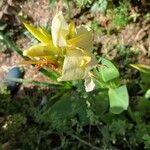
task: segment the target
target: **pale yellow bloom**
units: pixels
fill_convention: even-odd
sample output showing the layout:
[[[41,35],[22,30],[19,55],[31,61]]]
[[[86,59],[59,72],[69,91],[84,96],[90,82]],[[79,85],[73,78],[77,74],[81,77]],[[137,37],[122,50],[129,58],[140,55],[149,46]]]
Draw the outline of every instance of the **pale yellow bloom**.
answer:
[[[64,58],[62,59],[61,59],[63,66],[61,69],[61,75],[58,79],[58,81],[66,81],[84,79],[85,81],[85,87],[86,91],[91,91],[93,90],[95,85],[90,75],[90,70],[97,65],[97,61],[95,57],[92,53],[93,44],[92,43],[92,31],[86,26],[82,26],[75,28],[75,26],[73,22],[68,25],[64,18],[61,11],[59,13],[55,15],[52,21],[51,32],[52,36],[46,31],[44,29],[40,28],[36,28],[28,24],[24,23],[26,27],[41,43],[35,45],[31,47],[23,52],[24,55],[29,57],[32,59],[36,58],[43,59],[51,60],[52,59],[54,63],[57,61],[58,57]]]
[[[61,44],[66,47],[65,59],[64,60],[63,66],[62,73],[61,77],[58,78],[58,81],[65,81],[74,80],[85,79],[85,87],[86,91],[91,91],[93,90],[95,85],[91,78],[89,74],[91,69],[95,66],[97,65],[97,61],[91,51],[92,51],[93,46],[92,41],[92,33],[90,29],[86,26],[81,26],[76,29],[72,24],[67,26],[66,22],[61,24],[60,22],[64,22],[64,19],[61,12],[61,14],[59,14],[59,19],[57,19],[59,25],[63,25],[58,27],[60,28],[56,31],[57,37],[59,35],[61,41],[66,41],[61,43]],[[63,33],[65,27],[65,33],[68,33],[70,38],[67,39],[67,35],[66,34],[62,35]],[[56,43],[58,43],[55,45],[60,46],[60,42]],[[62,43],[67,43],[67,45],[63,45]],[[57,34],[58,33],[57,31],[62,31]],[[54,23],[57,24],[57,22]],[[67,28],[68,30],[68,31],[66,30]]]
[[[53,44],[57,47],[63,47],[67,46],[67,42],[66,39],[67,41],[67,36],[69,33],[69,29],[68,25],[65,20],[62,14],[62,12],[59,12],[59,13],[55,15],[52,21],[51,31],[52,35]]]

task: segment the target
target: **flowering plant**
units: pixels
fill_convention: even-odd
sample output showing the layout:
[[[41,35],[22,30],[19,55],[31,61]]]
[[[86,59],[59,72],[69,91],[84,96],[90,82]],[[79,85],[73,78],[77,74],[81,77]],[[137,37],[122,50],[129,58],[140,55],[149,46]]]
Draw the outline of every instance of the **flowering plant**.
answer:
[[[99,65],[97,60],[92,52],[93,47],[92,40],[92,32],[90,28],[84,25],[76,27],[74,23],[67,24],[61,12],[55,15],[52,21],[51,29],[51,33],[40,27],[38,28],[24,22],[25,27],[32,33],[33,36],[41,42],[23,51],[23,55],[28,57],[32,60],[22,62],[22,64],[35,64],[39,67],[43,67],[47,69],[51,69],[57,72],[59,75],[57,79],[58,82],[63,81],[69,81],[85,79],[84,83],[86,92],[90,92],[96,87],[95,84],[99,88],[103,88],[108,89],[108,93],[110,106],[110,111],[113,113],[118,114],[127,109],[129,101],[127,89],[125,85],[120,86],[119,77],[119,73],[116,67],[108,60],[101,58],[102,65]]]
[[[56,69],[61,74],[59,78],[58,77],[58,81],[68,81],[73,80],[84,79],[85,81],[85,88],[87,92],[91,91],[94,89],[95,85],[90,75],[90,70],[98,64],[98,63],[95,57],[92,53],[92,34],[91,30],[87,26],[83,26],[83,25],[76,28],[74,23],[67,24],[62,14],[62,12],[58,12],[60,13],[56,14],[52,21],[51,31],[51,35],[45,30],[41,28],[36,28],[31,25],[24,23],[25,27],[41,42],[33,46],[26,50],[24,50],[23,55],[29,57],[33,60],[28,62],[33,64],[36,63],[39,65],[44,61],[44,65],[47,66],[48,63],[52,69]]]

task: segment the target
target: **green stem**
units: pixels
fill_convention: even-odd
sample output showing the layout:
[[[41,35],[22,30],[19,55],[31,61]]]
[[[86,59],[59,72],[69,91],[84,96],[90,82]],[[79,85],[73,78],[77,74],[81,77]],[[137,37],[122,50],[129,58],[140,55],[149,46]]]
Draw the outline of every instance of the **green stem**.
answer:
[[[12,50],[17,52],[18,54],[24,58],[25,58],[23,55],[21,50],[8,38],[9,37],[1,33],[0,36],[4,37],[3,38],[4,43],[5,42],[8,47],[8,48],[12,49]]]
[[[137,122],[133,113],[130,106],[129,105],[127,112],[128,110],[128,113],[131,119],[136,123],[137,123]]]
[[[71,134],[70,136],[82,143],[90,147],[94,150],[100,150],[100,148],[95,146],[88,142],[82,139],[75,135]]]

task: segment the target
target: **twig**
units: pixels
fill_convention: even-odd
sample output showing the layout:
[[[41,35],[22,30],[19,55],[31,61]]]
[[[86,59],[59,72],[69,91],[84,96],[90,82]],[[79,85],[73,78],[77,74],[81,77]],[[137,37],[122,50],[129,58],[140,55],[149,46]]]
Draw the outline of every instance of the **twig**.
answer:
[[[70,136],[82,143],[90,147],[94,150],[100,150],[100,148],[95,146],[90,143],[89,143],[75,135],[71,134],[70,135]]]

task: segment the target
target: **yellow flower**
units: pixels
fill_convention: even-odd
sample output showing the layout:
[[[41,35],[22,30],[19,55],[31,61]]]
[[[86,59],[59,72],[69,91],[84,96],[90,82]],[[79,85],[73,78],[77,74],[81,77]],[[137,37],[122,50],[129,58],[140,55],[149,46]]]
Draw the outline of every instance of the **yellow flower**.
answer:
[[[58,81],[67,81],[74,80],[85,79],[85,87],[86,91],[91,91],[93,90],[95,85],[90,76],[90,70],[97,65],[97,61],[95,57],[92,53],[92,47],[93,49],[92,40],[92,33],[90,29],[86,26],[80,26],[76,28],[75,29],[75,24],[72,22],[68,25],[64,18],[61,11],[59,13],[55,15],[52,21],[51,31],[51,35],[45,30],[41,28],[36,28],[31,25],[24,23],[25,27],[38,39],[41,43],[35,45],[31,47],[23,52],[23,55],[27,56],[34,60],[38,58],[38,60],[45,59],[52,62],[53,64],[58,63],[58,58],[61,57],[61,64],[63,64],[63,68],[61,65],[61,75],[58,79]]]
[[[69,26],[65,21],[65,20],[62,15],[62,12],[56,15],[56,19],[54,16],[54,21],[51,22],[53,23],[52,28],[53,33],[55,36],[53,37],[52,35],[53,43],[59,47],[65,47],[65,55],[61,77],[58,78],[58,81],[67,81],[72,80],[85,79],[85,87],[86,91],[91,91],[93,90],[95,85],[90,76],[90,71],[93,67],[97,65],[97,61],[92,53],[93,44],[92,43],[92,33],[90,29],[86,26],[81,26],[77,28],[76,29],[74,25],[72,22]],[[55,21],[55,25],[54,27],[54,23]]]

